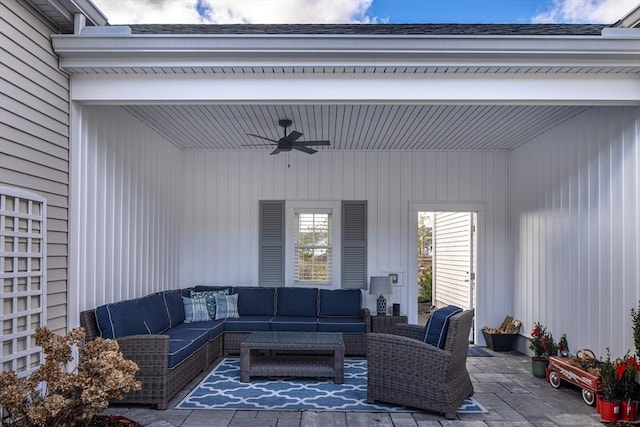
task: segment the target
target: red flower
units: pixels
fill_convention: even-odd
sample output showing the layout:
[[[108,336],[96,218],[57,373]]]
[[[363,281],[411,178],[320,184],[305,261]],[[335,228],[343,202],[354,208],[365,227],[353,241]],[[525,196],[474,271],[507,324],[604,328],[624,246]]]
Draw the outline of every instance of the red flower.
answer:
[[[625,372],[626,368],[626,363],[621,363],[616,365],[616,378],[619,380],[621,380]]]
[[[631,356],[627,358],[627,363],[632,365],[637,369],[635,370],[640,370],[640,365],[635,358],[636,357]]]
[[[538,336],[541,332],[541,328],[539,327],[535,327],[533,331],[532,332],[532,336]]]

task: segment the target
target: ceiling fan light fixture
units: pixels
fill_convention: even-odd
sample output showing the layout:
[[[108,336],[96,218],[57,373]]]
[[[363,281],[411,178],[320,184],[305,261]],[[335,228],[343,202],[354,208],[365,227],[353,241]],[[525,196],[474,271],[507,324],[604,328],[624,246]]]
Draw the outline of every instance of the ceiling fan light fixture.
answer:
[[[276,140],[259,135],[253,134],[248,134],[246,135],[259,138],[271,142],[268,144],[261,144],[258,146],[270,145],[274,145],[277,147],[269,154],[274,155],[284,151],[287,152],[294,150],[294,149],[308,154],[313,154],[318,151],[309,147],[322,145],[329,146],[331,142],[326,140],[310,141],[298,141],[298,139],[304,135],[302,133],[294,130],[287,134],[287,130],[292,124],[292,120],[288,119],[278,119],[278,125],[284,128],[284,136],[278,140]],[[257,144],[245,144],[245,146],[257,146]]]

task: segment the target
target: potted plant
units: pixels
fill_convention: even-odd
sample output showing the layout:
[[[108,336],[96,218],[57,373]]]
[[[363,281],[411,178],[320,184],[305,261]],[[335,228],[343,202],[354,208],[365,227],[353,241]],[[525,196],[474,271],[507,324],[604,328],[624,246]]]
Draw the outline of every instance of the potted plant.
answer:
[[[139,368],[134,362],[124,358],[115,340],[99,338],[83,345],[85,333],[83,328],[75,328],[64,336],[56,335],[45,327],[35,329],[35,344],[41,346],[45,355],[45,362],[28,376],[20,378],[14,371],[5,371],[0,374],[0,404],[3,410],[3,417],[0,421],[0,425],[18,427],[43,426],[69,427],[81,425],[109,425],[110,420],[121,417],[106,417],[104,422],[96,424],[94,414],[104,411],[108,407],[110,399],[121,399],[128,391],[139,390],[141,385],[134,377]],[[73,348],[77,348],[78,360],[73,364]]]
[[[619,420],[620,410],[621,382],[618,378],[618,364],[611,360],[609,348],[607,348],[607,359],[599,364],[599,373],[602,383],[603,391],[598,403],[598,410],[603,421],[615,421]]]
[[[546,327],[537,322],[536,322],[532,331],[529,344],[529,348],[534,354],[531,359],[532,363],[532,372],[534,376],[541,378],[545,378],[548,365],[549,357],[554,347],[553,338],[551,334],[547,331]]]
[[[638,309],[631,308],[632,326],[633,334],[633,338],[636,351],[636,355],[640,354],[640,308]],[[640,306],[640,302],[637,304]]]
[[[570,356],[570,352],[568,342],[567,334],[563,333],[559,341],[557,346],[558,348],[559,355],[563,357],[568,357]]]
[[[637,417],[638,403],[638,385],[636,381],[637,376],[640,366],[635,357],[631,356],[627,353],[622,359],[617,361],[616,372],[616,376],[620,384],[620,395],[621,399],[620,418],[626,421],[635,421]]]

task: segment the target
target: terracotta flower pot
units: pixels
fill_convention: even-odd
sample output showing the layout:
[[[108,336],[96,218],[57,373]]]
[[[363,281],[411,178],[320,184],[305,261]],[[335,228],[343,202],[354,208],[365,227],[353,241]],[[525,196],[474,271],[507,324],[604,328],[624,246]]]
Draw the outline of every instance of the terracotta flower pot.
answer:
[[[547,374],[545,373],[549,363],[548,359],[543,358],[531,357],[532,366],[532,372],[535,377],[542,378],[546,378]]]
[[[620,416],[620,402],[614,402],[601,399],[598,406],[600,411],[601,420],[606,421],[615,421],[619,420]]]

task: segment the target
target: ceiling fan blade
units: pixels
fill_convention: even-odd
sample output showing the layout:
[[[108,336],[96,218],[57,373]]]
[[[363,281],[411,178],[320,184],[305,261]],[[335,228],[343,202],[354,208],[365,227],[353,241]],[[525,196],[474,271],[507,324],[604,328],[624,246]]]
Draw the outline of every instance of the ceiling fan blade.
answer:
[[[317,152],[317,150],[301,145],[297,144],[294,144],[292,148],[306,153],[309,154],[313,154]]]
[[[294,142],[304,134],[301,133],[296,131],[292,131],[285,137],[284,137],[280,140],[281,142],[292,143]]]
[[[277,148],[271,152],[270,155],[274,155],[280,153],[282,150],[279,148]]]
[[[247,134],[248,136],[252,136],[258,138],[272,142],[277,144],[278,142],[278,140],[276,140],[265,137],[259,135],[251,134]]]
[[[240,144],[240,146],[245,147],[270,147],[274,145],[276,145],[276,143],[273,143],[269,144],[266,143],[262,144]]]
[[[317,141],[299,141],[294,145],[312,146],[310,145],[317,146],[328,146],[330,145],[330,141],[324,140],[321,140]]]

